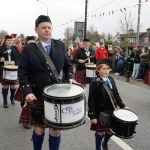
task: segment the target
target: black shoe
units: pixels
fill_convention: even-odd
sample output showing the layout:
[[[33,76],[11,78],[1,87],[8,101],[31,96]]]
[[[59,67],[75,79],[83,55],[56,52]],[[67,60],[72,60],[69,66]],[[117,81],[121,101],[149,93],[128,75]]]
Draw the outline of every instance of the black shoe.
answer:
[[[106,145],[102,144],[102,146],[103,150],[109,150],[108,147],[108,145]]]
[[[14,105],[15,105],[15,104],[14,100],[11,100],[11,104]]]
[[[24,128],[29,129],[31,129],[31,125],[29,124],[23,124]]]
[[[7,104],[4,104],[4,108],[9,108]]]

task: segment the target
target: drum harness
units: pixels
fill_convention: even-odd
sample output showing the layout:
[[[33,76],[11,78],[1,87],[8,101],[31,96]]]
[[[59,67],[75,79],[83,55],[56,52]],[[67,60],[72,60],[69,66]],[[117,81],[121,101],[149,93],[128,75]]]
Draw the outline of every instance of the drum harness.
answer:
[[[51,71],[50,71],[52,75],[52,79],[53,77],[57,83],[61,83],[63,75],[63,71],[61,70],[60,74],[58,76],[58,73],[51,59],[47,54],[44,48],[39,40],[36,42],[36,44],[37,46],[40,51],[46,60],[46,62],[49,66]],[[29,109],[31,106],[30,105],[34,106],[36,105],[32,102],[30,103],[32,104],[29,104]],[[31,118],[30,111],[29,114],[29,123],[31,123],[31,121],[30,116]],[[24,108],[27,104],[24,106],[23,106]]]
[[[59,83],[62,81],[63,74],[63,72],[62,69],[59,75],[58,74],[58,73],[51,59],[47,54],[44,48],[39,40],[36,42],[36,44],[37,46],[40,51],[46,60],[46,62],[49,66],[52,74],[52,78],[54,78],[58,84]]]
[[[111,90],[110,89],[106,84],[106,83],[99,78],[95,79],[103,84],[103,86],[108,94],[110,98],[112,104],[115,110],[117,110],[117,106],[116,108],[115,103],[117,105],[116,101]]]

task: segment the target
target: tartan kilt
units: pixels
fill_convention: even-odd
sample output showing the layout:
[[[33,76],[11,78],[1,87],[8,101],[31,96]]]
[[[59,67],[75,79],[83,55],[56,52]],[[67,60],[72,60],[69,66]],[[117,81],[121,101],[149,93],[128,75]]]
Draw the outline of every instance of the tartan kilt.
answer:
[[[91,78],[87,78],[86,75],[86,70],[76,70],[75,73],[75,80],[79,83],[84,85],[89,84],[91,83],[93,79]]]
[[[21,102],[25,101],[23,95],[23,93],[20,86],[19,86],[16,91],[14,96],[14,100],[19,101],[17,102]]]
[[[36,126],[40,127],[45,128],[48,126],[44,124],[44,121],[43,123],[39,123],[34,120],[34,118],[32,118],[32,110],[30,109],[33,104],[34,103],[34,105],[39,106],[45,107],[44,106],[42,102],[42,100],[36,100],[34,101],[33,102],[33,103],[26,103],[28,104],[24,107],[22,109],[20,117],[19,122],[20,123],[30,124],[32,126]],[[16,91],[15,95],[14,96],[14,100],[15,100],[22,103],[23,102],[25,102],[25,100],[23,96],[23,93],[20,86],[19,86],[17,90]]]
[[[32,119],[32,110],[30,108],[33,104],[34,103],[36,106],[40,106],[44,107],[44,105],[41,100],[37,100],[33,101],[33,103],[28,103],[25,107],[23,107],[22,111],[20,116],[19,123],[26,123],[31,125],[32,126],[40,127],[44,128],[48,127],[44,122],[40,123],[36,122],[34,119],[33,117]]]
[[[106,128],[101,125],[102,124],[96,123],[98,124],[91,124],[90,130],[100,132],[105,132],[110,131],[110,128]]]
[[[18,80],[14,81],[9,80],[11,81],[7,80],[6,80],[1,77],[1,84],[4,85],[15,85],[19,84],[19,81]]]

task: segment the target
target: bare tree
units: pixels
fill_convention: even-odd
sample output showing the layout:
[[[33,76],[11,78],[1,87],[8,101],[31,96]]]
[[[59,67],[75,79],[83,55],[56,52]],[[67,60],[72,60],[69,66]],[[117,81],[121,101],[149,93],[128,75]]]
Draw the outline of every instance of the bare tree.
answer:
[[[100,34],[103,39],[105,40],[106,38],[106,34],[103,32]]]
[[[133,32],[129,32],[133,30],[134,32],[135,29],[135,16],[133,16],[131,12],[129,14],[125,13],[122,13],[122,15],[120,19],[120,23],[119,21],[120,25],[120,29],[121,33],[125,34],[124,35],[125,40],[124,38],[124,40],[126,48],[126,52],[127,51],[129,43],[129,40],[130,36]]]
[[[1,30],[0,33],[0,40],[4,39],[6,37],[4,36],[8,34],[8,32],[4,30]]]
[[[113,37],[111,33],[108,33],[107,35],[107,39],[110,40],[112,40],[112,36]]]
[[[65,38],[64,42],[66,43],[64,44],[68,46],[71,42],[71,41],[73,34],[73,28],[69,27],[68,26],[65,30],[64,34]]]
[[[95,42],[99,41],[100,37],[99,33],[98,32],[94,27],[93,25],[91,26],[90,26],[87,32],[87,38],[89,38],[91,43],[91,44],[95,44]]]

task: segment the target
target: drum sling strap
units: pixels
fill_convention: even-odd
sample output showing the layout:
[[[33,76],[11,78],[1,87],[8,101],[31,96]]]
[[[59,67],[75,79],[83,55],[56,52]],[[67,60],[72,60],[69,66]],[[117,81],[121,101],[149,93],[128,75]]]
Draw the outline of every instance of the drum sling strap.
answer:
[[[36,44],[37,46],[40,51],[46,60],[51,70],[52,75],[53,77],[56,81],[58,84],[60,82],[59,79],[61,80],[60,76],[59,76],[57,71],[51,59],[47,54],[44,48],[39,40],[36,42]]]
[[[107,128],[109,128],[111,123],[111,114],[105,112],[101,112],[99,116],[99,123],[103,126]],[[117,110],[117,107],[115,105],[116,102],[111,90],[110,89],[106,84],[105,82],[100,79],[96,79],[100,81],[108,94],[110,98],[112,104],[115,110]]]

